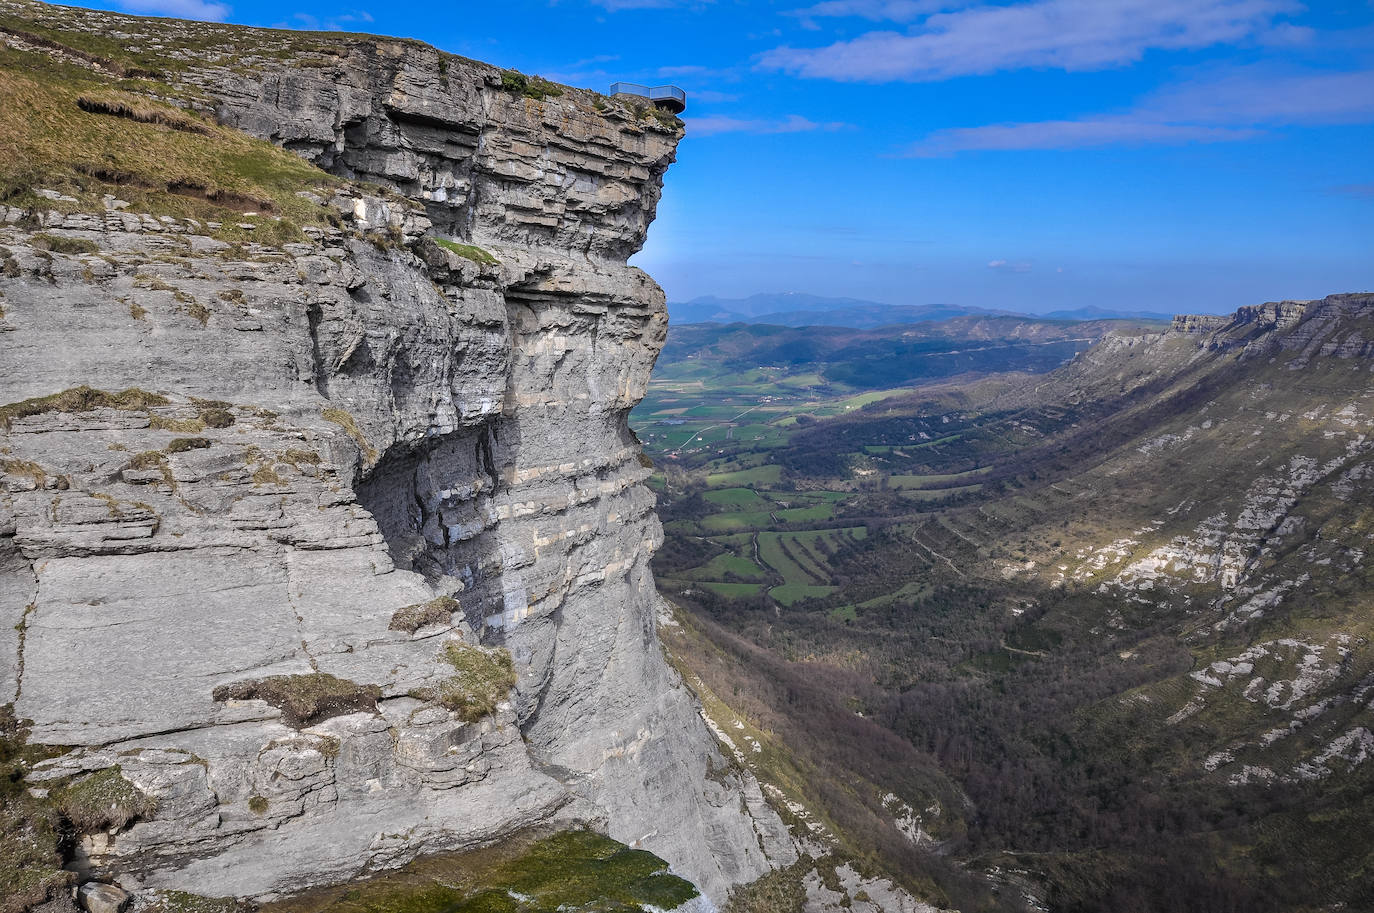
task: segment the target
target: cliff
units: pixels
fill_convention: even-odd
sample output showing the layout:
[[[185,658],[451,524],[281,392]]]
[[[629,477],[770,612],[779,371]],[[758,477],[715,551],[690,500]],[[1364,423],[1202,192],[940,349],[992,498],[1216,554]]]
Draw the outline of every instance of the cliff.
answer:
[[[0,700],[32,723],[30,741],[69,749],[31,774],[34,785],[110,768],[155,802],[156,811],[82,837],[78,864],[132,886],[173,887],[211,895],[270,896],[401,864],[420,853],[479,845],[529,826],[588,824],[659,854],[712,898],[768,870],[764,847],[785,863],[796,852],[752,782],[706,772],[724,765],[692,699],[665,662],[655,634],[657,599],[646,561],[661,539],[643,457],[625,416],[642,395],[667,326],[662,290],[625,259],[642,245],[682,128],[674,118],[451,56],[414,42],[255,30],[2,2],[3,78],[23,117],[8,112],[0,278],[0,570]]]

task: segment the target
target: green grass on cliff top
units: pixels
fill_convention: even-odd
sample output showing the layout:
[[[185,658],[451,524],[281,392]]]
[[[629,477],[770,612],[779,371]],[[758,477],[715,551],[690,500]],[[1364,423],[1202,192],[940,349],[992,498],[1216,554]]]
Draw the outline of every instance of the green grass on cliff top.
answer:
[[[36,188],[53,189],[77,198],[87,211],[107,192],[131,202],[134,210],[234,224],[245,221],[245,212],[261,216],[259,234],[264,241],[294,239],[296,225],[327,223],[333,214],[328,208],[298,195],[305,190],[326,196],[342,182],[291,153],[155,97],[176,90],[151,78],[118,78],[43,54],[0,46],[0,163],[0,202],[23,208],[64,208],[34,195]]]

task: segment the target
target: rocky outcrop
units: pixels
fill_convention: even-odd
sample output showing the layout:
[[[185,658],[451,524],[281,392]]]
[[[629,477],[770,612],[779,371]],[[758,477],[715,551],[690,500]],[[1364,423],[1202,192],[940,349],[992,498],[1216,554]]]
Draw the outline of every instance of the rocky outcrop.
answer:
[[[1227,325],[1232,320],[1229,315],[1186,315],[1177,315],[1173,318],[1170,328],[1171,332],[1193,335],[1205,335]]]
[[[655,592],[647,561],[661,537],[641,451],[625,420],[645,386],[667,324],[661,289],[624,260],[642,244],[681,125],[575,89],[542,96],[505,85],[500,71],[410,42],[352,38],[331,46],[325,66],[273,53],[281,34],[212,27],[260,55],[218,58],[200,46],[172,77],[221,121],[290,149],[338,177],[333,220],[286,244],[223,241],[211,223],[137,211],[110,195],[101,208],[9,209],[0,236],[4,253],[0,418],[0,697],[33,723],[32,740],[74,749],[40,767],[37,783],[112,768],[157,802],[155,814],[82,840],[81,865],[126,884],[261,898],[400,864],[420,853],[476,845],[528,826],[586,823],[660,854],[713,898],[767,870],[766,848],[787,862],[795,855],[766,805],[745,814],[739,784],[705,779],[717,748],[655,640]],[[446,646],[455,642],[511,654],[517,685],[493,712],[471,720],[441,696],[465,684]],[[202,27],[81,11],[82,27],[175,48],[179,30]],[[448,595],[437,611],[405,611]]]

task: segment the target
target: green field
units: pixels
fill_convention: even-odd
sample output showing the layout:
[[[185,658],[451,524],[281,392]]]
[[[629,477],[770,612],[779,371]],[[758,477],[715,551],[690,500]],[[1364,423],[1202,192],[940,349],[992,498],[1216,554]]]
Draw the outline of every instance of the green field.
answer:
[[[735,486],[760,485],[775,485],[780,481],[781,467],[774,464],[730,472],[711,473],[706,476],[706,484],[712,488]]]
[[[703,496],[708,502],[734,508],[755,510],[767,503],[756,491],[746,488],[727,488],[708,492]]]

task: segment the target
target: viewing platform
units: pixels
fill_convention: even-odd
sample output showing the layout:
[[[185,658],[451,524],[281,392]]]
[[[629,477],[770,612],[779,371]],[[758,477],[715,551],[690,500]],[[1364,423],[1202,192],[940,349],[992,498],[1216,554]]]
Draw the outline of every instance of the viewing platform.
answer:
[[[686,93],[680,88],[672,85],[651,87],[625,82],[615,82],[610,89],[610,95],[626,94],[647,98],[657,107],[670,112],[675,115],[681,114],[686,108]]]

